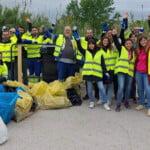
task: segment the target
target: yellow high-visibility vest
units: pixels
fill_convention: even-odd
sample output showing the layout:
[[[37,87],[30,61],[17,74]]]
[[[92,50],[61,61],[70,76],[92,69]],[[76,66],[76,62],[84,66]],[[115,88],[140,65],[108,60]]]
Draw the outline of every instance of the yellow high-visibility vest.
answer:
[[[128,53],[127,49],[123,46],[122,47],[120,57],[119,56],[115,67],[115,74],[119,73],[123,73],[127,74],[132,77],[134,76],[135,59],[135,55],[133,53],[133,57],[130,61],[128,58]]]
[[[39,44],[43,44],[43,36],[39,36],[35,38],[30,35],[28,37],[26,34],[26,40],[31,40],[33,43],[33,41],[37,43],[37,46],[36,44],[27,44],[26,46],[27,54],[27,58],[40,58],[41,57],[40,50],[40,49],[42,45],[38,45]]]
[[[85,57],[85,61],[82,71],[82,75],[85,76],[91,75],[102,78],[103,76],[103,74],[101,64],[101,60],[102,52],[100,50],[96,53],[94,57],[92,55],[88,50],[86,50]]]
[[[54,53],[55,58],[56,57],[60,57],[61,55],[61,51],[62,53],[63,48],[65,45],[65,37],[61,34],[60,34],[56,41],[56,45]],[[71,41],[73,46],[73,49],[75,53],[76,57],[76,59],[80,57],[78,56],[79,54],[77,48],[77,44],[75,40],[76,39],[72,39]]]
[[[0,77],[7,77],[8,75],[8,69],[6,64],[4,62],[3,65],[0,65]]]
[[[16,45],[18,40],[16,35],[14,35],[16,34],[12,35],[10,39],[11,41],[11,43],[13,43],[12,49],[13,53],[13,56],[17,56],[18,54],[18,50],[17,45]]]
[[[116,50],[110,50],[108,49],[106,53],[103,49],[100,50],[102,51],[105,61],[105,63],[107,71],[114,70],[115,68],[116,63],[117,61],[118,55],[118,51]]]
[[[1,52],[3,57],[2,58],[3,62],[10,62],[14,60],[13,50],[11,51],[13,43],[11,42],[9,43],[0,43],[0,52]],[[11,53],[12,51],[12,54]],[[12,59],[11,57],[12,56]]]

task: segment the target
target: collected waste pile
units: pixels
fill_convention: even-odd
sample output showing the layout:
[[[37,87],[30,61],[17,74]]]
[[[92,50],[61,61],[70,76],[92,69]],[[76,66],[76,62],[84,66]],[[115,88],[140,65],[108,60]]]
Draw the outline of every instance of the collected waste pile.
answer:
[[[10,122],[12,118],[18,122],[24,119],[29,116],[35,112],[39,109],[56,109],[65,108],[76,105],[81,105],[82,103],[81,97],[78,95],[75,89],[78,85],[79,86],[82,81],[82,76],[78,74],[74,77],[70,77],[65,80],[67,81],[61,82],[57,80],[48,84],[48,83],[42,81],[31,86],[26,86],[16,81],[9,81],[5,83],[3,89],[4,90],[0,89],[0,115],[6,124]]]

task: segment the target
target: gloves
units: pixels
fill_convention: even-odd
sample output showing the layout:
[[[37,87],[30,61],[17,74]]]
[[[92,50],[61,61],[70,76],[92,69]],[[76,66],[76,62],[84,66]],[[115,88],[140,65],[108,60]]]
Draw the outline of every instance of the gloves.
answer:
[[[73,36],[75,39],[76,40],[80,40],[80,35],[79,37],[78,31],[73,31]]]
[[[144,28],[142,26],[139,30],[140,33],[143,33],[144,32]]]
[[[55,30],[51,28],[47,31],[49,31],[49,33],[53,33],[53,30]]]
[[[32,44],[32,41],[30,40],[22,40],[22,43],[25,44]]]
[[[121,29],[125,29],[124,30],[128,28],[128,19],[126,18],[125,17],[121,23]]]
[[[59,57],[55,57],[55,61],[58,61],[59,59]]]
[[[50,30],[46,30],[44,34],[44,39],[51,38],[53,30],[52,32],[51,28]]]
[[[21,35],[20,30],[19,32],[18,28],[16,28],[16,32],[15,33],[17,37]]]
[[[110,77],[109,73],[105,73],[105,75],[107,78],[111,78]]]
[[[104,33],[108,32],[109,28],[109,25],[107,23],[103,23],[102,26],[102,30]]]

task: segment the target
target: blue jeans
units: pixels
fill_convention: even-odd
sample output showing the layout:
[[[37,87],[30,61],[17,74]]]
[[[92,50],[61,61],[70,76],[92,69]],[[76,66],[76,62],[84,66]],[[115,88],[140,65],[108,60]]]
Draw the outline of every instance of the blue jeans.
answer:
[[[74,76],[75,74],[75,69],[76,71],[75,64],[64,63],[62,62],[58,62],[57,65],[58,79],[58,80],[62,81],[66,79],[66,78],[70,76]]]
[[[99,91],[99,98],[100,96],[103,104],[107,103],[108,99],[107,97],[105,88],[102,81],[98,81],[97,83]],[[87,88],[88,96],[90,100],[91,101],[95,101],[95,98],[94,94],[93,90],[94,92],[93,83],[92,81],[87,81]]]
[[[42,68],[40,59],[32,58],[33,59],[28,59],[28,66],[30,75],[34,75],[38,77],[40,76],[41,72],[41,66]]]
[[[105,86],[107,96],[109,101],[110,101],[111,103],[114,92],[114,90],[113,83],[109,84],[105,84],[104,86]]]
[[[122,73],[118,73],[117,77],[118,75],[118,84],[117,99],[117,104],[121,104],[121,103],[123,99],[123,96],[127,102],[130,97],[132,82],[133,78],[130,76],[126,74]]]
[[[145,97],[147,100],[147,107],[150,108],[150,85],[148,81],[148,75],[144,73],[136,72],[136,79],[138,92],[139,100],[139,104],[141,105],[145,105]]]

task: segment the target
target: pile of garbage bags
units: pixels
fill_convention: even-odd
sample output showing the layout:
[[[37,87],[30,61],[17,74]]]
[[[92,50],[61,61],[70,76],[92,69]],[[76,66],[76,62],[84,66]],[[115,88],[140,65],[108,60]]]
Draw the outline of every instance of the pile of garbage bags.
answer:
[[[19,86],[19,90],[16,90],[17,94],[18,94],[18,98],[16,102],[15,112],[15,116],[14,118],[17,122],[21,121],[29,116],[35,112],[39,109],[58,109],[70,107],[76,105],[81,105],[82,103],[82,101],[80,95],[78,95],[75,89],[82,81],[82,76],[79,74],[75,75],[77,76],[67,78],[66,81],[62,82],[61,82],[57,80],[48,84],[47,82],[42,81],[38,83],[33,84],[29,86],[26,86],[16,81],[9,81],[5,83],[6,86],[18,88]]]
[[[54,109],[63,108],[67,107],[72,106],[71,103],[67,97],[67,95],[64,84],[63,83],[59,81],[55,81],[49,84],[46,83],[42,81],[43,82],[40,82],[34,85],[31,90],[30,93],[33,97],[37,103],[40,109]]]
[[[21,121],[27,117],[28,117],[31,110],[33,104],[33,100],[32,96],[30,96],[27,92],[23,91],[21,91],[21,90],[17,92],[19,97],[16,102],[15,114],[15,118],[14,118],[17,122]]]

